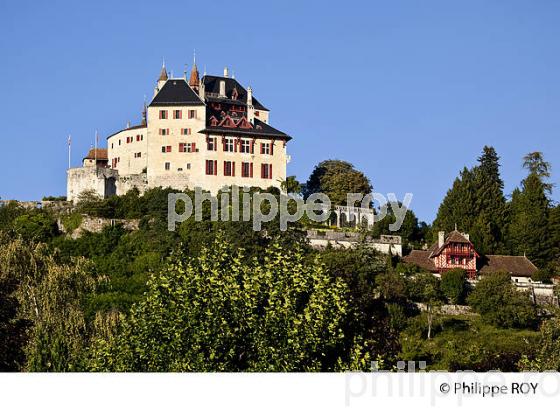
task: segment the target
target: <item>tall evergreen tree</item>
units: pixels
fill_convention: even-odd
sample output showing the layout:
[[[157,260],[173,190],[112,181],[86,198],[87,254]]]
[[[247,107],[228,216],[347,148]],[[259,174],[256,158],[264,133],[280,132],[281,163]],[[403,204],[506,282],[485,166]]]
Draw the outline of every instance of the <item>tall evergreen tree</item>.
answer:
[[[461,231],[469,232],[476,247],[482,253],[494,253],[503,248],[504,236],[503,229],[507,222],[507,206],[503,191],[503,182],[499,173],[499,158],[493,147],[484,146],[482,155],[478,159],[479,165],[471,169],[464,168],[447,194],[439,208],[438,213],[433,225],[435,230],[451,231],[456,225]]]
[[[483,149],[483,154],[478,158],[479,164],[474,170],[475,178],[475,187],[476,191],[475,198],[474,209],[476,213],[475,219],[470,230],[471,236],[479,251],[484,254],[491,254],[502,250],[505,235],[504,233],[507,222],[507,211],[506,200],[503,191],[504,184],[500,176],[499,169],[499,158],[494,148],[486,146]]]
[[[550,175],[549,171],[550,165],[544,161],[541,153],[534,152],[525,156],[523,166],[529,171],[529,175],[522,181],[521,189],[516,188],[512,194],[511,207],[511,224],[509,230],[509,240],[511,251],[515,254],[524,254],[538,266],[543,267],[553,258],[551,231],[549,227],[549,215],[550,201],[547,195],[552,186],[544,180]]]

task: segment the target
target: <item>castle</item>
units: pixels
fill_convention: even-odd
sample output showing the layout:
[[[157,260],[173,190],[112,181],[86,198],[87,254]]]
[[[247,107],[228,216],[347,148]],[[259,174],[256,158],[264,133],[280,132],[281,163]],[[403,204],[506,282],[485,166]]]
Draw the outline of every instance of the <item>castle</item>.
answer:
[[[123,194],[136,187],[142,194],[147,188],[166,187],[182,190],[198,187],[216,194],[222,187],[235,185],[264,188],[280,187],[286,176],[286,167],[289,160],[285,146],[291,137],[269,125],[270,111],[254,97],[251,87],[245,88],[224,69],[223,76],[203,75],[201,79],[195,62],[190,73],[190,77],[170,78],[164,64],[155,88],[153,99],[143,110],[141,124],[130,126],[107,137],[107,149],[93,148],[83,160],[82,167],[67,169],[67,200],[76,202],[80,193],[91,189],[103,198]]]

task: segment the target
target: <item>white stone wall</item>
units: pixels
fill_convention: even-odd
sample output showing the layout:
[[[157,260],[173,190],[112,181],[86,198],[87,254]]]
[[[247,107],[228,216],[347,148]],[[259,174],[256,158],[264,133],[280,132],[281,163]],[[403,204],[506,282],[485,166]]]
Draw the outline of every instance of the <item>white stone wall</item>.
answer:
[[[119,175],[141,174],[147,166],[147,127],[123,130],[112,136],[107,139],[108,149],[109,167],[119,170]],[[118,163],[115,164],[115,159],[118,159]]]
[[[94,190],[101,198],[105,198],[116,193],[116,189],[115,185],[118,174],[116,171],[107,168],[87,167],[80,168],[72,168],[67,171],[67,200],[76,203],[79,195],[84,191],[89,190]]]

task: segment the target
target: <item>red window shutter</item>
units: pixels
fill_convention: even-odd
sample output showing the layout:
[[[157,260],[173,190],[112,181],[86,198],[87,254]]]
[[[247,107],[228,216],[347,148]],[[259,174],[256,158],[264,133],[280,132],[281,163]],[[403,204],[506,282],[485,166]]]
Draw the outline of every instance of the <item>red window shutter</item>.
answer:
[[[269,167],[269,179],[272,179],[272,164],[270,164]]]
[[[217,175],[217,160],[214,160],[214,175]]]
[[[234,152],[237,152],[238,150],[239,141],[240,140],[236,139],[234,141]]]
[[[273,155],[274,151],[274,141],[271,141],[270,146],[270,155]]]
[[[264,154],[264,147],[263,143],[260,143],[260,153],[261,155]]]
[[[232,162],[232,176],[235,176],[235,162]]]
[[[196,143],[193,142],[192,145],[192,152],[196,152]]]
[[[222,138],[222,144],[224,153],[226,150],[226,139],[224,138]]]
[[[266,166],[265,164],[261,164],[261,178],[264,178],[265,172],[265,166]]]
[[[250,176],[252,179],[253,175],[253,163],[250,163]]]
[[[251,154],[254,154],[254,151],[255,141],[252,141],[251,144]]]
[[[206,160],[206,168],[205,172],[206,170],[206,175],[210,174],[209,173],[209,162],[210,161]]]

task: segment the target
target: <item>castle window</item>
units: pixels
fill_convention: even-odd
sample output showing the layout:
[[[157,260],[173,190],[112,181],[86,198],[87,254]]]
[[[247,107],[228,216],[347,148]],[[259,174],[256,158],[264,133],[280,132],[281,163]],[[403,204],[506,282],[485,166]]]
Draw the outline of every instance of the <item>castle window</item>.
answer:
[[[119,138],[119,147],[121,144],[121,140]]]
[[[168,117],[168,115],[167,110],[160,110],[159,113],[159,119],[167,119]]]
[[[173,113],[173,118],[176,119],[182,119],[182,111],[180,110],[174,110]]]
[[[271,151],[270,147],[270,143],[261,143],[261,154],[266,155],[270,155]]]
[[[169,162],[166,162],[165,165],[165,169],[166,171],[170,170],[171,166]]]
[[[235,162],[229,161],[224,161],[224,176],[235,176]]]
[[[197,115],[196,110],[188,110],[188,118],[191,119],[196,119],[197,117]]]
[[[134,153],[134,158],[141,158],[141,152],[136,152],[138,153]]]
[[[136,141],[143,141],[143,135],[137,135],[136,137]]]
[[[179,143],[179,152],[189,153],[194,152],[196,152],[196,148],[195,143]]]
[[[240,151],[242,153],[251,153],[251,141],[247,140],[241,140]]]
[[[227,152],[234,152],[234,139],[232,138],[225,138],[224,147],[224,151]]]
[[[114,144],[112,142],[111,144],[111,148],[113,149],[114,148]]]
[[[170,135],[169,129],[161,129],[160,127],[159,131],[159,135],[165,136]]]
[[[181,134],[184,135],[191,135],[191,128],[182,128],[181,130]]]
[[[168,153],[172,152],[172,150],[171,146],[162,146],[162,153]]]
[[[191,164],[189,163],[186,164],[186,169],[189,170],[191,169]]]
[[[209,137],[207,140],[207,150],[210,151],[216,151],[217,149],[216,138],[214,137]]]
[[[272,164],[261,164],[261,178],[266,179],[272,179]]]
[[[259,117],[260,113],[259,111],[255,111],[254,114],[256,117]]]
[[[217,160],[206,160],[206,175],[217,175]]]
[[[242,163],[241,172],[241,176],[244,177],[253,177],[253,163],[243,162]]]

